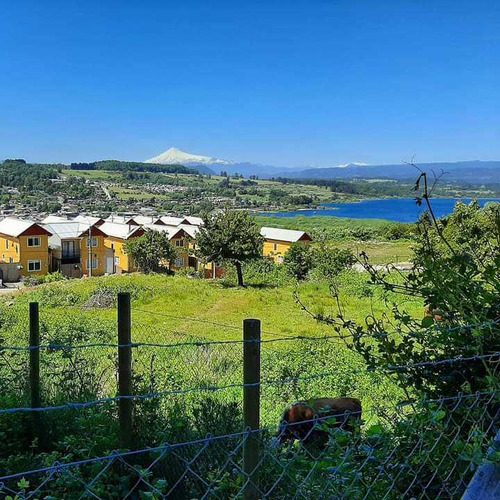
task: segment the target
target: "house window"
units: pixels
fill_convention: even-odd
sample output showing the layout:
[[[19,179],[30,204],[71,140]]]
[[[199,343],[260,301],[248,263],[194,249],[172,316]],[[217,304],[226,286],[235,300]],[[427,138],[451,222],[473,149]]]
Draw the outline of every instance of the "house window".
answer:
[[[184,266],[184,262],[183,258],[176,258],[175,261],[175,267],[180,268],[182,268]]]
[[[184,245],[184,241],[182,240],[176,240],[175,242],[175,246],[178,247],[183,247]]]
[[[276,243],[273,244],[273,249],[275,252],[278,251],[278,244]]]
[[[28,247],[37,247],[41,246],[41,238],[39,237],[29,237],[28,240]]]
[[[282,256],[278,256],[277,259],[277,263],[282,264],[284,261],[284,257]]]
[[[28,271],[31,272],[41,271],[41,260],[29,260],[28,263]]]
[[[13,263],[13,258],[11,257],[9,257],[9,263]]]
[[[92,269],[97,269],[98,267],[98,259],[97,257],[93,257],[92,260]],[[86,263],[87,270],[88,269],[90,269],[90,260],[87,256]]]
[[[5,241],[5,248],[8,249],[9,247],[9,241],[7,238]]]
[[[119,265],[120,263],[120,259],[119,257],[115,257],[115,265]]]
[[[88,239],[87,237],[87,242],[86,246],[89,247],[89,242],[93,248],[98,246],[98,238],[96,237],[91,237],[91,239]]]

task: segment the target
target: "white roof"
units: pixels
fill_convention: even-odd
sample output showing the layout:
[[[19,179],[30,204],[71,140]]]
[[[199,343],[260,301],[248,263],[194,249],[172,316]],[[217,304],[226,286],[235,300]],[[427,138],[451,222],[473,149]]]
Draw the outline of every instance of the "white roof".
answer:
[[[61,240],[70,239],[75,239],[79,238],[84,231],[88,230],[90,225],[81,222],[69,221],[63,222],[55,222],[51,224],[46,224],[42,225],[53,235],[49,239],[49,243],[60,245]]]
[[[111,215],[109,217],[104,220],[107,222],[109,222],[121,224],[129,224],[131,220],[132,221],[135,221],[135,217],[131,216]]]
[[[106,222],[99,227],[102,232],[111,237],[114,237],[122,239],[127,239],[140,229],[140,226],[133,225],[129,224],[125,224],[113,222]]]
[[[76,222],[81,222],[93,225],[102,220],[100,217],[92,216],[81,214],[79,215],[72,220]]]
[[[54,215],[48,215],[48,216],[44,218],[41,222],[43,224],[47,224],[57,222],[66,222],[69,220],[65,217]]]
[[[199,227],[194,225],[182,224],[178,226],[178,227],[183,229],[191,238],[195,239],[199,231]]]
[[[148,224],[144,226],[145,229],[149,229],[154,231],[166,233],[169,239],[169,240],[176,236],[182,229],[181,227],[153,224]]]
[[[54,222],[51,224],[43,224],[43,227],[53,234],[55,236],[59,236],[62,240],[69,239],[79,238],[82,233],[88,229],[90,225],[83,222],[76,222],[71,220],[71,221],[58,222]]]
[[[139,216],[134,216],[133,219],[136,223],[142,225],[155,224],[156,222],[161,221],[161,217],[159,216],[151,216],[137,215]]]
[[[188,223],[187,218],[183,217],[163,216],[161,216],[160,220],[165,224],[169,226],[178,226],[181,224],[185,224],[187,221]]]
[[[0,221],[0,233],[3,234],[14,237],[17,237],[23,233],[31,227],[37,223],[33,221],[7,217]]]
[[[190,216],[186,216],[185,218],[191,225],[198,226],[203,225],[203,219],[199,217]]]
[[[272,240],[290,242],[296,242],[305,236],[308,236],[306,232],[302,231],[282,229],[281,228],[261,227],[260,233],[265,239]]]

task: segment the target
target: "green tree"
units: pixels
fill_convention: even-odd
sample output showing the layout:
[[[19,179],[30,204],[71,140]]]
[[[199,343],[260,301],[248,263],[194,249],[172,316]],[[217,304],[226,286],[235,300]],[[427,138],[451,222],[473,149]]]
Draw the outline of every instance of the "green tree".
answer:
[[[242,263],[247,260],[262,257],[262,250],[263,240],[258,227],[253,219],[246,211],[233,211],[226,209],[219,212],[214,213],[204,219],[204,223],[197,236],[197,243],[200,255],[210,261],[220,262],[225,260],[233,263],[237,272],[238,286],[244,286]]]
[[[145,232],[141,237],[130,240],[126,243],[125,250],[128,255],[132,256],[139,270],[146,273],[158,272],[168,270],[171,261],[175,258],[176,254],[175,248],[170,243],[167,234],[163,232],[155,231],[147,228]]]
[[[334,247],[328,247],[322,246],[315,249],[313,257],[314,266],[321,277],[327,280],[332,280],[343,271],[351,267],[356,262],[356,258],[350,249],[342,249]]]
[[[289,274],[298,280],[301,280],[305,279],[313,264],[311,245],[304,242],[295,242],[291,246],[284,256],[284,264],[286,269]]]

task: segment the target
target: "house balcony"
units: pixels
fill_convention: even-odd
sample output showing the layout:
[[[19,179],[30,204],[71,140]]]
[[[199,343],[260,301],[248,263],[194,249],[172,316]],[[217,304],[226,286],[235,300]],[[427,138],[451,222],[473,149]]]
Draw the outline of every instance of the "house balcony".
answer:
[[[81,259],[80,254],[66,254],[68,255],[63,255],[61,259],[61,264],[79,264]]]

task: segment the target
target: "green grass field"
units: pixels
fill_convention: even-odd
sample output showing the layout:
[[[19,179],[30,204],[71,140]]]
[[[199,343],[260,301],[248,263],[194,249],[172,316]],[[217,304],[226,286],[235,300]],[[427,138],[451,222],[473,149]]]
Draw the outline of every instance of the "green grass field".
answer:
[[[213,281],[159,275],[147,276],[136,274],[128,276],[116,276],[69,281],[43,285],[33,290],[27,289],[6,300],[9,305],[0,307],[0,314],[4,319],[2,333],[6,344],[25,346],[27,342],[27,313],[29,301],[39,301],[46,341],[62,344],[116,342],[116,308],[112,307],[86,309],[89,299],[105,290],[113,296],[120,290],[130,291],[133,299],[132,320],[133,342],[159,343],[164,344],[195,341],[242,340],[242,323],[245,318],[256,318],[262,321],[262,339],[270,342],[263,344],[263,378],[279,379],[332,371],[330,376],[314,382],[296,384],[291,392],[289,388],[268,388],[263,401],[265,420],[271,422],[277,418],[276,397],[280,402],[278,409],[293,399],[343,394],[360,396],[368,407],[379,401],[399,397],[400,392],[391,381],[364,372],[364,364],[359,355],[349,350],[331,327],[318,322],[295,302],[294,293],[298,293],[301,300],[312,314],[338,314],[327,284],[306,283],[299,286],[237,288]],[[213,346],[209,351],[195,347],[185,347],[172,350],[144,349],[133,352],[139,361],[135,367],[142,380],[141,385],[151,378],[153,371],[159,382],[160,388],[220,385],[241,381],[242,356],[240,344]],[[346,316],[362,324],[368,314],[381,315],[389,309],[381,294],[373,293],[365,275],[349,271],[339,278],[341,302]],[[423,306],[417,301],[408,300],[403,307],[416,317],[422,316]],[[290,336],[315,337],[329,336],[330,340],[276,341]],[[110,370],[108,358],[98,358],[94,370]],[[239,399],[238,390],[231,392],[231,397]],[[62,392],[54,398],[65,398]],[[373,386],[375,378],[379,386]]]
[[[257,216],[256,221],[261,226],[279,227],[286,229],[309,231],[316,230],[331,230],[335,235],[335,230],[341,230],[347,227],[373,231],[381,231],[395,224],[386,220],[376,219],[353,219],[325,216],[318,216],[308,217],[304,216],[290,217]]]

